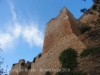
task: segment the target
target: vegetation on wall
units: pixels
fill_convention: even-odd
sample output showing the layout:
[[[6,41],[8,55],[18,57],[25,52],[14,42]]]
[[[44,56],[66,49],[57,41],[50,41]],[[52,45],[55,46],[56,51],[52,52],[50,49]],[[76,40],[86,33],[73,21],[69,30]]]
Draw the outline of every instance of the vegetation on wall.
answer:
[[[39,53],[38,55],[39,59],[42,55],[42,53]]]
[[[85,24],[83,24],[83,26],[82,24],[80,28],[79,26],[79,28],[82,34],[86,32],[87,31],[91,30],[91,26],[89,26]]]
[[[36,57],[33,59],[33,63],[35,63]]]
[[[16,64],[13,64],[14,67]]]
[[[82,71],[76,71],[74,72],[67,72],[67,74],[65,75],[88,75]]]
[[[73,68],[76,68],[77,64],[78,66],[77,57],[78,57],[77,54],[76,50],[71,48],[69,48],[64,50],[63,50],[59,56],[59,60],[62,66],[62,68],[67,68],[68,69],[69,67],[70,71],[65,70],[67,71],[62,71],[62,70],[56,73],[56,75],[88,75],[82,71],[78,70],[80,71],[74,71]]]
[[[74,49],[70,48],[67,49],[61,52],[60,57],[59,55],[59,60],[62,66],[62,68],[68,68],[72,69],[77,66],[78,62],[77,64],[77,53]]]
[[[50,75],[52,74],[48,71],[46,71],[45,75]]]
[[[55,74],[56,75],[66,75],[68,73],[60,71]]]
[[[97,10],[97,5],[93,5],[92,9],[95,10]]]
[[[30,70],[31,69],[31,65],[27,66],[27,69]]]
[[[88,48],[84,49],[82,53],[80,55],[81,57],[85,57],[91,55],[91,56],[96,55],[100,53],[100,47],[96,47],[92,48]]]
[[[23,62],[22,61],[21,66],[24,66],[26,64]]]

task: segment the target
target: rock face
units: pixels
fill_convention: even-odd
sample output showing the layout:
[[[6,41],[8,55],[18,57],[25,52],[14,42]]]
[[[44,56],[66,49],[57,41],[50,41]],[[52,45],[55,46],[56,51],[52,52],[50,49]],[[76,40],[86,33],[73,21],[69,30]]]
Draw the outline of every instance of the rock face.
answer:
[[[30,63],[30,62],[25,63],[25,60],[20,60],[19,63],[13,65],[11,71],[9,75],[45,75],[46,71],[48,71],[52,72],[52,75],[56,75],[55,74],[61,67],[61,65],[58,58],[60,53],[65,49],[68,48],[75,48],[73,49],[77,50],[78,54],[79,54],[84,50],[82,49],[86,48],[87,44],[84,42],[82,41],[86,41],[85,36],[82,35],[79,29],[78,25],[80,22],[83,23],[90,22],[89,18],[90,18],[88,14],[88,18],[86,15],[84,15],[78,20],[75,19],[72,14],[68,11],[66,7],[64,7],[60,12],[60,13],[57,17],[52,19],[47,23],[46,28],[44,41],[43,48],[42,56],[40,58],[39,55],[35,58],[33,62]],[[17,72],[15,71],[18,70]],[[80,59],[79,61],[81,61]],[[23,64],[24,62],[24,66]]]

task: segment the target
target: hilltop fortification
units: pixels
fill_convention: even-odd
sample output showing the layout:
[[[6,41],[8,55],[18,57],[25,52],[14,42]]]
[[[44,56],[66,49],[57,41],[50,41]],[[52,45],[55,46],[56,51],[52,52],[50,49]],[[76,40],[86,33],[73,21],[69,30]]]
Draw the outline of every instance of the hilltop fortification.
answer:
[[[91,36],[91,34],[93,31],[96,36],[95,32],[96,30],[98,34],[99,25],[98,27],[93,26],[93,24],[90,24],[89,23],[92,21],[94,21],[94,15],[96,20],[98,15],[99,15],[98,12],[95,11],[95,12],[92,10],[92,6],[89,11],[89,12],[87,12],[78,20],[74,18],[74,17],[66,7],[65,7],[63,8],[62,8],[59,15],[55,18],[53,18],[47,23],[46,28],[44,40],[43,49],[42,54],[40,54],[35,58],[34,59],[32,62],[27,62],[26,64],[24,59],[20,60],[17,64],[13,64],[10,74],[11,75],[45,75],[45,72],[49,70],[51,73],[52,71],[52,75],[55,75],[56,71],[54,71],[62,67],[61,66],[61,65],[58,58],[60,53],[65,49],[68,48],[72,48],[76,50],[79,55],[83,50],[84,49],[89,46],[90,47],[95,46],[93,45],[97,46],[98,45],[99,47],[99,43],[98,41],[96,42],[92,40],[92,41],[90,39],[91,37],[94,38],[92,34]],[[90,31],[86,32],[83,34],[81,33],[80,28],[80,26],[83,24],[89,24],[89,25],[87,26],[92,26],[92,29]],[[81,64],[81,60],[79,60],[80,64],[79,63],[80,69],[83,69]],[[92,12],[95,14],[91,15],[93,14],[87,14],[90,12]],[[89,45],[89,42],[92,42],[91,45]],[[19,71],[15,72],[16,68]],[[96,40],[99,40],[99,37],[97,37],[98,39]]]

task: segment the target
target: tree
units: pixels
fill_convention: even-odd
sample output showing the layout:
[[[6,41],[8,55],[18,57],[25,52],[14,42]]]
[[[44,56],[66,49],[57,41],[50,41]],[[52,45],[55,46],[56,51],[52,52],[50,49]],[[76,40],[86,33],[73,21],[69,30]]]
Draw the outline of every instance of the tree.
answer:
[[[94,2],[92,3],[99,4],[100,4],[100,0],[91,0]],[[88,10],[86,8],[82,8],[80,11],[83,13],[84,13]],[[82,0],[85,1],[87,0]],[[94,6],[94,8],[95,8],[95,7]]]
[[[0,75],[8,75],[7,72],[7,68],[5,71],[4,68],[2,66],[4,62],[4,57],[3,59],[0,55]],[[0,47],[0,51],[2,52],[3,51]],[[8,65],[7,66],[8,68]]]
[[[88,9],[84,8],[80,10],[81,12],[85,13],[87,10]]]

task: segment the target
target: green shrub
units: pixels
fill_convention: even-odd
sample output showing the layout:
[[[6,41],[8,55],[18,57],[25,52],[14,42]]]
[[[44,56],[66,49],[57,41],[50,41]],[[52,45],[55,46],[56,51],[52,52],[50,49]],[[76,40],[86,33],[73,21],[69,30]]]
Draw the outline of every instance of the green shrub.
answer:
[[[100,0],[94,0],[95,3],[98,4],[100,3]]]
[[[33,59],[33,63],[35,63],[36,57]]]
[[[93,14],[93,12],[88,12],[91,14]]]
[[[24,66],[26,64],[23,62],[22,61],[21,66]]]
[[[31,65],[27,66],[27,69],[30,70],[31,69]]]
[[[57,71],[56,75],[88,75],[82,71],[77,71],[73,72],[69,71],[71,72],[60,72],[62,71],[58,72]]]
[[[14,67],[16,64],[13,64]]]
[[[74,72],[67,72],[66,75],[88,75],[82,71],[76,71]]]
[[[72,72],[67,72],[66,75],[74,75],[74,73]]]
[[[67,49],[61,52],[61,54],[59,56],[59,60],[62,65],[62,68],[70,68],[71,69],[77,66],[78,62],[77,64],[77,53],[74,49],[70,48]]]
[[[55,75],[66,75],[67,71],[59,71],[58,73],[57,71]]]
[[[97,5],[93,5],[92,9],[95,10],[97,9]]]
[[[82,71],[77,71],[73,73],[75,74],[73,75],[88,75]]]
[[[48,71],[46,71],[45,75],[50,75],[52,74]]]
[[[87,48],[83,50],[83,51],[80,55],[81,57],[85,57],[90,55],[94,56],[92,55],[96,55],[100,53],[100,47],[95,47],[93,48]]]
[[[91,26],[85,25],[83,25],[79,28],[82,34],[86,32],[87,31],[91,30]]]
[[[39,59],[42,55],[42,53],[39,53],[38,55]]]

